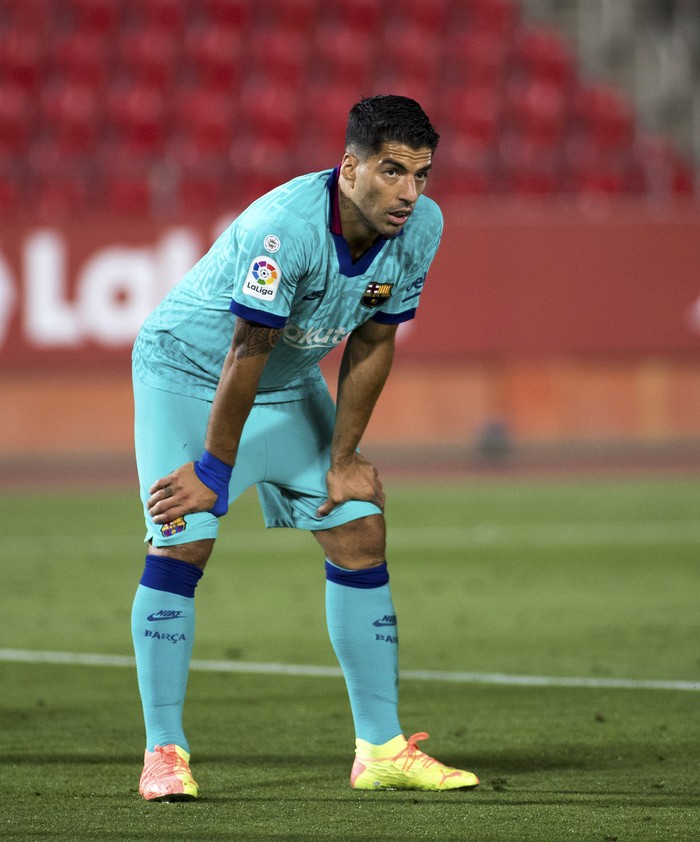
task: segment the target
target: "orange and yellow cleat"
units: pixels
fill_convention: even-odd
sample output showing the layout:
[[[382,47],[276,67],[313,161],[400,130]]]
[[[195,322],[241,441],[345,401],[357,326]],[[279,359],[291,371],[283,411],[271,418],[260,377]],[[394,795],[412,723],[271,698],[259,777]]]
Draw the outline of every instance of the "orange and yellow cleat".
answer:
[[[409,789],[431,791],[471,788],[478,786],[480,782],[477,776],[470,772],[456,769],[446,766],[418,749],[416,743],[429,737],[428,733],[417,733],[407,739],[401,734],[382,745],[374,745],[358,738],[356,742],[356,757],[351,774],[351,786],[356,789],[375,790]]]
[[[140,781],[139,792],[144,799],[150,801],[169,802],[195,800],[198,796],[198,786],[192,776],[189,766],[190,755],[182,748],[174,744],[163,746],[155,746],[153,752],[146,750],[144,757],[144,766]]]

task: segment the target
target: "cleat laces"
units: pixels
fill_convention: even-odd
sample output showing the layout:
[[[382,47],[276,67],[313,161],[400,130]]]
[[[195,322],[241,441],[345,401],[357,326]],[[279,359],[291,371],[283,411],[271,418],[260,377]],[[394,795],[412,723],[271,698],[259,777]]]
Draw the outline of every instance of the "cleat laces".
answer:
[[[421,751],[417,746],[417,742],[425,740],[429,738],[429,734],[424,732],[420,732],[410,736],[407,741],[406,747],[391,759],[397,763],[403,763],[402,768],[405,771],[409,771],[414,764],[419,761],[424,768],[428,768],[438,761]]]
[[[179,775],[191,776],[190,770],[186,762],[177,752],[174,748],[165,748],[156,744],[153,755],[155,755],[144,771],[143,780],[144,786],[153,782],[153,781],[165,776],[181,776]]]
[[[408,772],[415,763],[419,763],[425,770],[436,764],[441,768],[442,782],[451,777],[462,775],[461,771],[446,766],[420,750],[417,745],[417,742],[425,740],[429,738],[429,734],[425,732],[420,732],[410,736],[407,740],[406,747],[391,759],[398,764],[402,762],[402,771]]]

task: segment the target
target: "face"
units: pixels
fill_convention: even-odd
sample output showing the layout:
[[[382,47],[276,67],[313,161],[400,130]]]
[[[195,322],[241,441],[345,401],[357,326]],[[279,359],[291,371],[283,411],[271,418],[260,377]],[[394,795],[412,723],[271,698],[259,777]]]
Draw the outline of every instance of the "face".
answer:
[[[416,149],[400,143],[388,142],[383,145],[379,152],[363,160],[349,153],[345,154],[341,165],[342,191],[341,214],[349,225],[351,234],[376,237],[377,234],[389,238],[398,236],[410,215],[418,198],[424,191],[432,161],[432,152],[428,147]]]

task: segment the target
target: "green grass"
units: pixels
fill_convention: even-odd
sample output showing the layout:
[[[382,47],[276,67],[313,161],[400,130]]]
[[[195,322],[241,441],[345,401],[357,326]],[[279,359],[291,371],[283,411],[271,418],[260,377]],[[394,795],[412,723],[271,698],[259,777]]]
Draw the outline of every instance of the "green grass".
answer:
[[[129,840],[473,840],[480,841],[697,840],[700,817],[700,692],[483,685],[405,680],[401,689],[401,716],[407,731],[428,730],[432,737],[425,747],[441,759],[477,771],[483,782],[478,791],[463,793],[355,793],[347,787],[353,737],[345,691],[339,679],[192,672],[185,718],[204,799],[191,805],[151,805],[136,796],[144,739],[134,675],[131,669],[0,663],[0,760],[4,793],[0,822],[2,839]],[[388,485],[392,586],[401,628],[401,660],[403,668],[533,675],[700,680],[700,558],[700,481],[498,482]],[[25,649],[130,654],[129,608],[143,560],[139,502],[129,493],[4,494],[0,647]],[[324,625],[322,556],[308,534],[263,530],[254,494],[243,497],[223,524],[221,541],[198,590],[197,658],[335,665]]]

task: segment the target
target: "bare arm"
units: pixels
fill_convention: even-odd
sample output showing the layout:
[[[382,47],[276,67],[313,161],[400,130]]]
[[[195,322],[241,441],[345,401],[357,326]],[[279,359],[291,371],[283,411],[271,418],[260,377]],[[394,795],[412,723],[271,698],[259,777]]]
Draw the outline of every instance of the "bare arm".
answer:
[[[223,365],[208,424],[205,442],[206,451],[228,465],[234,465],[243,428],[253,404],[261,375],[270,352],[279,339],[280,330],[237,318],[232,343]],[[153,484],[148,502],[149,511],[155,523],[168,523],[178,517],[198,511],[207,511],[213,507],[217,494],[201,482],[195,473],[193,463],[189,462]]]
[[[356,329],[349,337],[339,371],[336,420],[331,451],[331,465],[327,475],[328,498],[318,510],[319,517],[328,514],[336,505],[347,500],[366,500],[384,508],[384,494],[375,468],[356,451],[390,371],[393,360],[396,327],[368,321]]]

